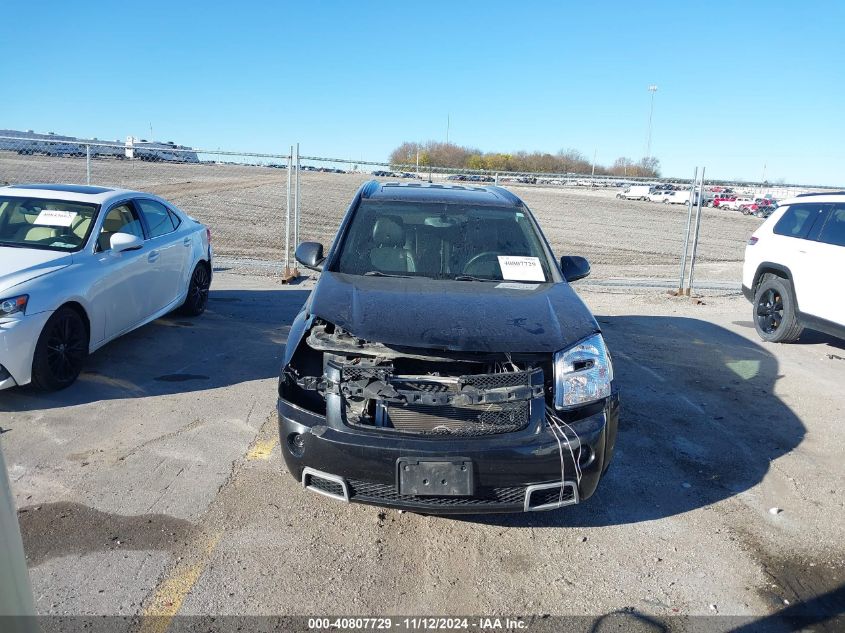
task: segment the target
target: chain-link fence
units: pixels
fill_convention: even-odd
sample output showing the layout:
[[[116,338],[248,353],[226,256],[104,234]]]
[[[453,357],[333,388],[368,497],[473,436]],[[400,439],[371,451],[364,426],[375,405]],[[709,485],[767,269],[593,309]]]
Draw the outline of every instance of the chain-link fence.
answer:
[[[328,248],[359,185],[371,179],[411,182],[429,181],[466,185],[498,183],[512,189],[534,210],[556,253],[586,255],[594,265],[594,277],[649,277],[676,278],[686,208],[614,199],[622,180],[618,178],[571,174],[527,174],[463,170],[311,156],[298,157],[295,147],[282,154],[200,150],[169,143],[152,143],[129,138],[126,142],[85,141],[52,135],[16,136],[0,132],[0,183],[76,183],[128,188],[161,195],[211,227],[219,264],[279,275],[294,267],[293,252],[298,241],[318,241]],[[701,252],[702,279],[736,279],[741,262],[743,245],[756,220],[708,215],[703,220]],[[778,186],[776,198],[812,189],[793,185]],[[757,184],[733,183],[737,190],[762,191]],[[302,164],[300,170],[288,168],[289,161]]]
[[[236,260],[238,264],[280,273],[284,268],[285,220],[287,197],[287,169],[288,155],[198,150],[167,143],[78,141],[59,139],[0,136],[0,183],[65,183],[98,185],[143,191],[162,196],[212,228],[215,249],[221,261]]]

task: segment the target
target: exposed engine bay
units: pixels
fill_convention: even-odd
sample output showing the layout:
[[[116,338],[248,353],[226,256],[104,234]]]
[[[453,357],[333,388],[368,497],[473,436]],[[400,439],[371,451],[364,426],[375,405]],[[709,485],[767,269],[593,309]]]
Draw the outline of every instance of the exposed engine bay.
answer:
[[[544,407],[544,400],[551,389],[551,359],[543,355],[530,355],[453,353],[441,350],[402,349],[359,339],[343,329],[316,318],[310,331],[300,344],[285,371],[289,400],[324,414],[328,403],[337,403],[345,423],[350,426],[424,435],[443,435],[476,436],[512,432],[523,429],[529,424],[532,405]]]

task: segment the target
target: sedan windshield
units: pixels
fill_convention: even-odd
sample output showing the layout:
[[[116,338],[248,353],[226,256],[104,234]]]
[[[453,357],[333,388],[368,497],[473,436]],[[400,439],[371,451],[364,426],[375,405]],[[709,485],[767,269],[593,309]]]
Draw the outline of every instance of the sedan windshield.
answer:
[[[83,247],[99,205],[58,200],[0,196],[0,246],[31,248],[65,251],[77,250]]]
[[[534,224],[524,208],[489,207],[473,205],[365,200],[361,202],[347,230],[336,271],[354,275],[423,277],[464,281],[503,281],[545,282],[552,279],[546,255]]]

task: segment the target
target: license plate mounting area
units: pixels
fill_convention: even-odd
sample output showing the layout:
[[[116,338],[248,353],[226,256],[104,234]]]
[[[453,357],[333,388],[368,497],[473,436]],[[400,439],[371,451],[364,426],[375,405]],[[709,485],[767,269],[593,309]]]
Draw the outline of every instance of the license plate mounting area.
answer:
[[[397,483],[399,495],[430,496],[472,496],[474,489],[472,464],[471,460],[460,458],[448,460],[436,460],[409,458],[400,458],[397,462]]]

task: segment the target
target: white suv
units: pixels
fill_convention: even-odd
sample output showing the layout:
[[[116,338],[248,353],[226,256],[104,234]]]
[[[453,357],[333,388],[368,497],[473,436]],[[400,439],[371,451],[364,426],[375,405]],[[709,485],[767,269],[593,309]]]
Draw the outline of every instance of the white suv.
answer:
[[[794,342],[806,327],[845,339],[845,192],[818,194],[807,194],[785,201],[753,234],[746,247],[743,274],[743,293],[753,304],[753,319],[757,332],[763,340],[773,342]]]

